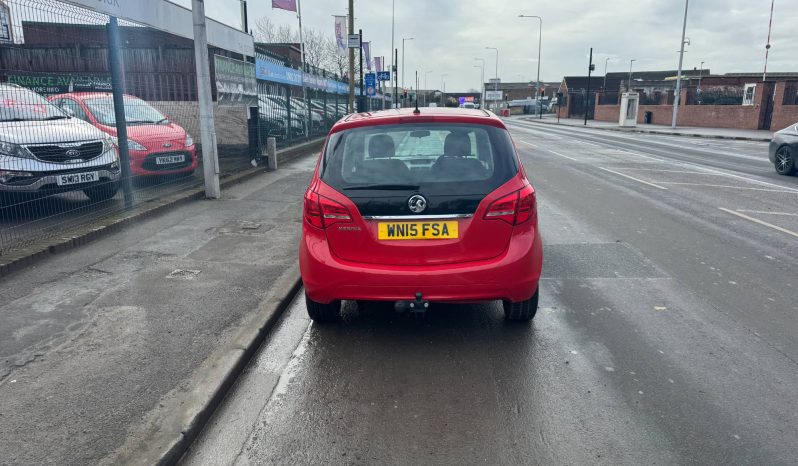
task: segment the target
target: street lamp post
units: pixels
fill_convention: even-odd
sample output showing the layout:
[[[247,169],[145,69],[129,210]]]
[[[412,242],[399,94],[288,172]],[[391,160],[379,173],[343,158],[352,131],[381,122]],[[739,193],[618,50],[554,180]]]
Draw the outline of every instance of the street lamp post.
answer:
[[[395,0],[392,0],[392,18],[391,41],[391,49],[392,63],[390,67],[390,71],[394,82],[394,89],[392,97],[392,108],[396,108],[397,96],[398,90],[396,84],[396,64],[394,58],[395,44],[394,46],[395,38]],[[390,85],[390,81],[388,84]]]
[[[637,59],[631,59],[630,62],[630,67],[628,79],[627,84],[627,92],[631,92],[632,71],[633,64],[636,60]]]
[[[535,93],[537,105],[538,116],[542,119],[542,111],[540,99],[539,95],[541,86],[540,77],[541,55],[542,33],[542,19],[540,16],[530,15],[523,15],[523,14],[518,17],[525,18],[536,18],[540,21],[538,50],[537,77]]]
[[[405,85],[404,81],[404,77],[405,57],[405,42],[410,40],[414,40],[415,39],[411,37],[409,38],[402,38],[402,88],[404,89]]]
[[[427,96],[426,91],[428,91],[427,78],[428,75],[434,71],[429,70],[431,71],[426,71],[424,74],[424,85],[425,83],[424,90],[425,90],[424,97],[424,105],[426,106],[428,102],[427,100]]]
[[[485,99],[485,90],[484,70],[486,62],[484,58],[475,58],[475,60],[480,61],[482,70],[481,77],[481,82],[482,80],[480,87],[482,94],[480,104],[480,108],[484,108],[486,100]]]
[[[448,75],[448,73],[441,75],[441,107],[445,106],[444,105],[445,84],[445,79]]]
[[[606,57],[608,58],[605,58],[605,69],[603,86],[602,90],[605,92],[606,92],[606,88],[607,70],[608,62],[610,59],[610,57]]]
[[[681,38],[681,42],[677,80],[676,90],[674,98],[674,102],[671,128],[676,128],[679,107],[681,94],[681,89],[682,71],[685,42],[686,27],[688,11],[689,0],[685,0],[685,7],[683,25],[683,29]]]
[[[496,52],[495,67],[494,89],[494,92],[498,91],[498,66],[499,52],[498,48],[494,47],[485,47],[485,49],[493,50]]]
[[[700,93],[701,87],[701,83],[703,71],[703,64],[706,63],[702,61],[701,63],[700,61],[700,67],[698,84],[697,88]]]

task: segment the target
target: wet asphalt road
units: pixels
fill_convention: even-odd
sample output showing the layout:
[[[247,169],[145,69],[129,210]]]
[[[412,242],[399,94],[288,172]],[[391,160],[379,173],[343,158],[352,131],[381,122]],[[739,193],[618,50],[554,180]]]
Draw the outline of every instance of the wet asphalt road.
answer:
[[[330,326],[310,325],[300,299],[291,308],[185,458],[187,464],[798,464],[798,209],[798,179],[775,176],[767,160],[765,143],[722,141],[565,128],[515,121],[508,122],[529,177],[537,189],[545,256],[540,310],[532,325],[505,324],[499,303],[470,306],[436,305],[420,320],[394,314],[391,306],[370,304],[361,309],[347,303],[344,322]]]

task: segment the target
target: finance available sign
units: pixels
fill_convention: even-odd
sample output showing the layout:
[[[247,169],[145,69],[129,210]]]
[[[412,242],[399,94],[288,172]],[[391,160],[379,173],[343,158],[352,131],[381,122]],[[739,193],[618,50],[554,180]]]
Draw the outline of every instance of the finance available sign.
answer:
[[[8,76],[7,82],[15,84],[32,90],[40,94],[47,95],[57,94],[71,92],[112,92],[112,86],[111,77],[107,75],[71,74],[13,74]]]
[[[216,55],[214,55],[214,67],[217,96],[217,101],[219,105],[230,106],[253,107],[258,105],[257,87],[256,80],[256,69],[255,64]]]

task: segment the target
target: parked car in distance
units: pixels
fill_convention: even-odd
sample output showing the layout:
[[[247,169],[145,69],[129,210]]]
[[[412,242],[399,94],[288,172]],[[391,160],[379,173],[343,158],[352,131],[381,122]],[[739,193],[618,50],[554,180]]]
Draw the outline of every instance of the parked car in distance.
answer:
[[[794,175],[798,174],[798,163],[795,158],[798,158],[798,122],[792,125],[775,133],[769,145],[769,158],[771,163],[773,163],[777,173],[784,175]]]
[[[288,113],[285,107],[264,96],[259,99],[259,114],[260,124],[265,127],[264,133],[269,136],[274,137],[280,142],[290,138],[301,137],[304,133],[304,125],[301,119],[297,115],[292,114],[289,122]]]
[[[140,98],[125,94],[123,98],[124,102],[131,175],[160,175],[177,174],[190,175],[198,166],[196,147],[192,138],[182,127],[171,121],[158,110]],[[116,121],[112,93],[81,92],[55,95],[48,97],[50,101],[72,116],[89,123],[113,137],[117,136]]]
[[[472,102],[466,102],[462,104],[460,104],[459,108],[471,109],[475,109],[476,107],[476,105]]]
[[[90,124],[68,115],[39,94],[14,84],[0,84],[0,194],[19,193],[41,195],[47,195],[61,192],[81,190],[93,201],[102,201],[112,197],[117,193],[120,170],[118,151],[111,137],[105,134]]]
[[[333,126],[304,198],[303,231],[300,243],[299,261],[309,316],[316,321],[333,321],[340,316],[341,300],[393,302],[397,309],[424,309],[432,302],[460,303],[502,300],[507,320],[532,320],[538,308],[538,285],[542,264],[542,247],[538,226],[535,191],[526,176],[507,129],[497,116],[481,111],[443,108],[418,110],[411,108],[349,115]]]

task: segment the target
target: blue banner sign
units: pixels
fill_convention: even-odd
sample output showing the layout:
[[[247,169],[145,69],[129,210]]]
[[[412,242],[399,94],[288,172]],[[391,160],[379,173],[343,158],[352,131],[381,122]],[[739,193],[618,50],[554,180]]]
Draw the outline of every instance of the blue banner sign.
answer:
[[[268,61],[258,59],[256,62],[256,78],[262,80],[270,81],[285,84],[301,86],[303,77],[301,71],[282,66]]]
[[[280,83],[289,85],[302,86],[304,81],[305,86],[311,89],[324,90],[328,92],[335,93],[344,94],[348,92],[348,85],[342,82],[297,70],[267,61],[258,59],[256,61],[256,79]]]

